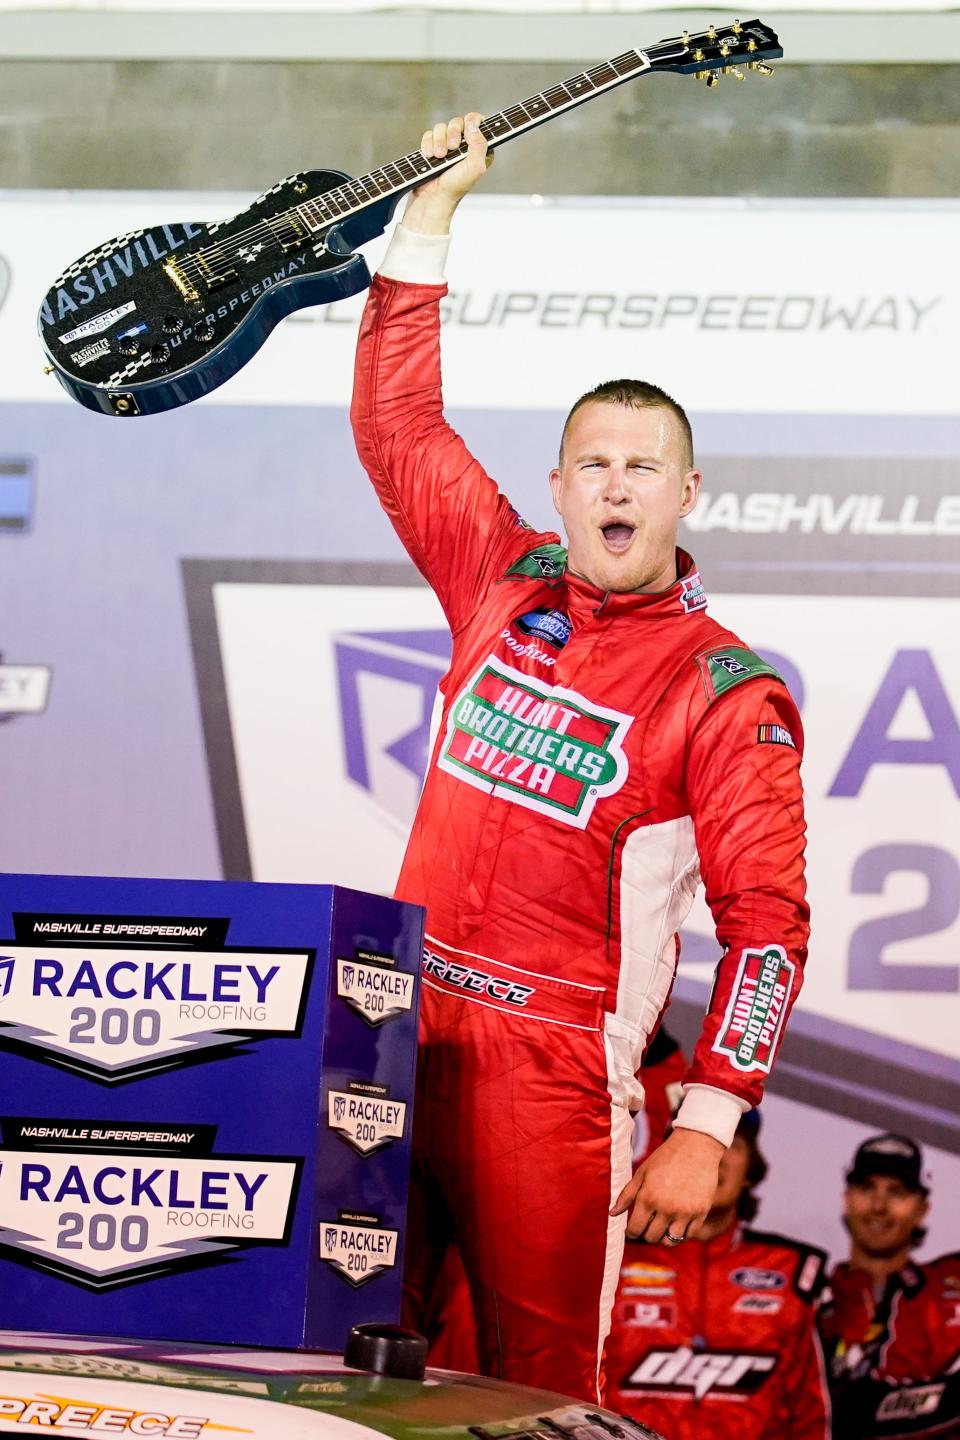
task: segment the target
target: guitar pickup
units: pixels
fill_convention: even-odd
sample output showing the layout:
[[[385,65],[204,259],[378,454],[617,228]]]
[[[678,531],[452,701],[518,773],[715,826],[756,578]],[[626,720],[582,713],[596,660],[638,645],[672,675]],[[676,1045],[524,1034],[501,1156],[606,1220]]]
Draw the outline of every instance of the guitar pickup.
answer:
[[[224,286],[237,278],[238,271],[230,266],[220,269],[215,269],[205,257],[203,252],[199,252],[193,257],[197,263],[204,283],[208,291],[214,291]]]
[[[300,247],[310,238],[310,233],[305,225],[295,213],[289,212],[265,220],[266,224],[278,243],[282,253],[287,253]]]

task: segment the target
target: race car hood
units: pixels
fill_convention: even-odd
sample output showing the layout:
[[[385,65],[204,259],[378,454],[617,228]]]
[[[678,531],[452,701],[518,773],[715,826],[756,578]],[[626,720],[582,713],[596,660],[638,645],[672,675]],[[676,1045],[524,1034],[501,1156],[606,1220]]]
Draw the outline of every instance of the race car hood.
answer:
[[[60,1433],[109,1440],[119,1436],[175,1440],[365,1440],[386,1435],[395,1440],[609,1440],[645,1440],[654,1434],[633,1422],[551,1393],[452,1372],[428,1371],[423,1381],[400,1380],[349,1369],[338,1356],[92,1338],[0,1332],[0,1434]]]

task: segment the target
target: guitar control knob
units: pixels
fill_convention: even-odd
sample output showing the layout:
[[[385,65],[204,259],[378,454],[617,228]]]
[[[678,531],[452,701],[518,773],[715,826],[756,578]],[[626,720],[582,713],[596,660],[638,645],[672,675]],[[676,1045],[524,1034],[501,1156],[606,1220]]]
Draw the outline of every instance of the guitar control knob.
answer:
[[[125,336],[118,341],[117,348],[120,354],[126,357],[133,357],[139,352],[139,342],[135,336]]]
[[[169,358],[170,350],[166,344],[162,343],[151,346],[147,353],[150,361],[156,364],[162,364]]]
[[[193,330],[193,338],[200,343],[207,343],[213,339],[215,334],[214,325],[207,323],[205,320],[198,323]]]
[[[161,323],[164,333],[172,335],[179,334],[184,327],[184,319],[179,315],[171,313],[164,316]]]

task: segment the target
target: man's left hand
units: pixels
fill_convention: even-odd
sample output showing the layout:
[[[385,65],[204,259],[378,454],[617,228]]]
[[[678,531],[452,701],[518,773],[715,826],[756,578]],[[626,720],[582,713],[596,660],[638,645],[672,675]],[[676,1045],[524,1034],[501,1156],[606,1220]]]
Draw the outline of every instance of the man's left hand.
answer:
[[[720,1141],[700,1131],[678,1128],[637,1169],[609,1213],[614,1216],[628,1212],[627,1235],[655,1243],[672,1236],[673,1243],[689,1234],[693,1236],[711,1208],[717,1188],[720,1160],[725,1148]]]

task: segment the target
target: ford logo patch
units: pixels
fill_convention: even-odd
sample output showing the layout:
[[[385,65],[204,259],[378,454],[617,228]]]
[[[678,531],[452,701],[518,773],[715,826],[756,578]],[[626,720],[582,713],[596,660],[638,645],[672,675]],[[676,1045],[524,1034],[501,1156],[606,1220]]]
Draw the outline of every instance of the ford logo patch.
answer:
[[[737,1285],[747,1290],[778,1290],[784,1288],[787,1284],[787,1277],[783,1272],[747,1267],[732,1271],[729,1278]]]

